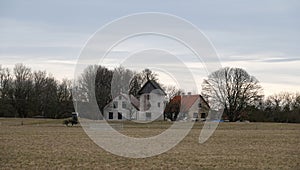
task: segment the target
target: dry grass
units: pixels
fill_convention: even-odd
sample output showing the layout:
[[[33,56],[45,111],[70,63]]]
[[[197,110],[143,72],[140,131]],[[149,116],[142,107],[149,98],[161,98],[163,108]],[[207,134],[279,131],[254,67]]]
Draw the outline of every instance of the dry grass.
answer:
[[[188,136],[176,147],[165,153],[154,157],[143,159],[133,159],[125,158],[113,155],[103,150],[91,141],[80,126],[70,127],[66,127],[62,125],[62,120],[24,119],[0,119],[0,169],[210,169],[214,168],[223,169],[299,169],[300,165],[300,124],[255,123],[221,123],[211,138],[204,144],[199,144],[198,139],[202,123],[197,123]],[[155,135],[170,125],[168,122],[157,122],[150,125],[140,125],[136,126],[130,123],[125,123],[121,133],[130,134],[134,136],[143,136],[147,131],[147,135]]]

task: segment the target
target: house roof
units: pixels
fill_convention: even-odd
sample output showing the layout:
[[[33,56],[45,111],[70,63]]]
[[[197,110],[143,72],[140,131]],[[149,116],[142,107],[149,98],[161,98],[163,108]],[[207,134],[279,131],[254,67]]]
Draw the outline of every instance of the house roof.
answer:
[[[126,100],[130,100],[130,102],[132,105],[133,106],[138,110],[139,110],[139,104],[140,106],[139,100],[132,95],[129,96],[128,94],[124,94],[122,93],[117,96],[110,102],[105,106],[105,108],[109,106],[114,100],[115,99],[119,97],[120,96],[124,97]]]
[[[131,97],[129,97],[132,105],[133,105],[138,111],[140,107],[140,103],[139,100],[132,95],[129,96]]]
[[[180,104],[180,112],[188,112],[188,111],[193,105],[197,100],[198,98],[202,99],[209,109],[209,105],[208,104],[201,95],[185,95],[183,96],[175,96],[175,97],[171,99],[170,103],[172,103],[179,102]]]
[[[138,92],[138,95],[141,95],[147,93],[151,93],[153,89],[154,90],[156,89],[159,91],[156,91],[156,93],[164,95],[166,95],[166,94],[163,89],[162,89],[158,83],[153,80],[148,80],[142,87]]]

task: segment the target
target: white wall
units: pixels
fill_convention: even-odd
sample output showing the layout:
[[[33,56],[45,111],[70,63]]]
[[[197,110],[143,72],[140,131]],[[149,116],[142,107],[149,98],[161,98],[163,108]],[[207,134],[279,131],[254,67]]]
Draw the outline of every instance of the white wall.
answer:
[[[133,119],[130,116],[130,114],[131,112],[134,120],[136,118],[136,114],[137,110],[133,107],[128,99],[121,95],[121,100],[118,95],[112,102],[108,104],[104,110],[104,116],[106,120],[119,120],[121,119],[118,119],[118,112],[121,113],[122,113],[122,118],[121,120],[128,119]],[[109,112],[113,112],[113,119],[109,119]],[[118,103],[117,108],[113,108],[113,103],[116,102]],[[124,108],[122,107],[122,103],[124,102],[126,103],[126,107]]]

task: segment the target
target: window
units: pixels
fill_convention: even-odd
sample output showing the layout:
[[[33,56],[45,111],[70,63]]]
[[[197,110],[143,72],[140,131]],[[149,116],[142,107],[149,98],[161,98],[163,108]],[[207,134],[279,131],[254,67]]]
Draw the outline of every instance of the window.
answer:
[[[113,112],[109,112],[109,119],[113,119]]]
[[[193,118],[198,118],[198,113],[193,113]]]
[[[126,102],[124,100],[122,103],[122,108],[126,108]]]
[[[161,105],[161,103],[159,101],[157,105],[159,108]]]
[[[119,102],[115,101],[113,103],[113,108],[118,108],[118,103]]]
[[[201,103],[199,103],[198,106],[200,109],[202,107]]]
[[[205,118],[206,117],[206,113],[201,113],[201,118]]]
[[[122,113],[118,112],[118,119],[121,120],[122,118]]]
[[[122,100],[122,96],[120,94],[119,96],[119,100]]]
[[[151,112],[146,112],[146,120],[151,120]]]
[[[150,95],[147,95],[147,100],[150,100]]]

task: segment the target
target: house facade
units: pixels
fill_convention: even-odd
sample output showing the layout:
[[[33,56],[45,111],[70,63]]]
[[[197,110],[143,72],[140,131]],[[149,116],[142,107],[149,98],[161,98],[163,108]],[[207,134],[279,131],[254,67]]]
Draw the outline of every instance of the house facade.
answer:
[[[142,87],[138,92],[137,98],[131,95],[121,94],[114,98],[104,109],[104,118],[107,120],[133,120],[144,121],[163,120],[163,114],[166,104],[166,94],[160,86],[156,82],[152,80],[148,80]]]
[[[139,91],[138,93],[138,97],[140,102],[140,109],[137,116],[138,116],[137,119],[143,121],[163,120],[163,114],[166,104],[166,94],[163,89],[159,86],[159,84],[152,80],[148,80]]]
[[[176,108],[172,110],[172,112],[176,112],[178,113],[177,120],[187,120],[196,121],[200,120],[201,121],[205,121],[208,114],[210,108],[208,104],[201,95],[197,94],[198,95],[194,95],[188,94],[189,95],[184,95],[176,96],[172,99],[171,100],[169,104],[177,106]]]
[[[110,103],[105,106],[103,115],[106,120],[130,120],[135,119],[137,118],[138,106],[139,102],[134,96],[125,94],[120,94],[114,98]]]

